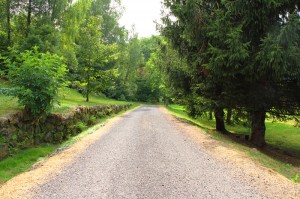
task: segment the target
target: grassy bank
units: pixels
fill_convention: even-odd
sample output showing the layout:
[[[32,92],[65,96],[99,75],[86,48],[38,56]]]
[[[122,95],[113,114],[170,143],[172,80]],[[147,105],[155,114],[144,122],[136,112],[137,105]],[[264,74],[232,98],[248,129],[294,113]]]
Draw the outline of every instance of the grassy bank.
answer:
[[[120,101],[108,98],[101,96],[90,95],[90,101],[86,103],[85,99],[82,94],[78,93],[76,90],[68,88],[63,88],[59,90],[58,97],[58,101],[59,103],[55,105],[53,112],[56,113],[62,113],[66,112],[72,108],[80,105],[87,106],[92,106],[102,104],[124,104],[128,103],[124,101]],[[3,95],[0,94],[0,117],[2,117],[16,112],[22,110],[23,107],[18,105],[18,99],[11,96],[7,96]],[[8,82],[1,79],[0,80],[0,88],[10,88],[11,86]]]
[[[10,114],[14,113],[21,110],[22,108],[22,107],[18,105],[17,99],[10,96],[7,96],[0,94],[0,117]],[[8,82],[3,80],[0,77],[0,88],[10,88],[11,86]]]
[[[101,127],[105,121],[118,115],[122,114],[127,111],[122,111],[117,114],[115,114],[102,118],[96,122],[98,123],[90,128],[86,128],[82,133],[70,138],[62,144],[58,145],[50,145],[50,144],[38,146],[36,147],[22,150],[18,150],[14,153],[8,157],[0,161],[0,185],[4,183],[20,173],[30,170],[35,163],[43,159],[47,159],[51,154],[55,154],[58,150],[60,151],[65,149],[69,147],[78,141],[82,138],[92,133]],[[131,106],[129,110],[132,110],[140,105],[136,103]]]
[[[90,95],[89,103],[85,101],[87,100],[83,97],[83,95],[79,93],[75,90],[67,88],[63,88],[59,90],[59,94],[58,98],[59,104],[56,104],[54,109],[53,112],[60,113],[67,112],[70,108],[75,107],[80,105],[87,106],[93,106],[99,104],[125,104],[129,102],[124,101],[120,101],[100,96]]]
[[[31,168],[34,163],[41,158],[45,158],[46,157],[55,151],[56,147],[57,146],[51,145],[43,145],[41,146],[36,146],[38,147],[23,150],[19,150],[17,151],[13,154],[1,161],[0,162],[0,184],[4,183],[5,182],[20,173],[26,171]]]
[[[186,112],[184,107],[179,105],[171,105],[167,108],[172,114],[202,128],[208,132],[210,136],[244,152],[250,156],[253,159],[259,162],[263,165],[276,171],[282,174],[288,178],[294,181],[300,182],[300,177],[298,177],[300,173],[300,129],[292,126],[292,124],[279,122],[275,123],[270,122],[266,122],[267,131],[266,132],[266,141],[268,145],[275,149],[281,150],[280,157],[274,155],[269,155],[265,151],[253,150],[251,145],[239,144],[233,141],[228,137],[213,131],[215,128],[215,124],[214,120],[209,120],[205,118],[198,119],[194,119],[188,116]],[[249,134],[249,129],[242,126],[228,126],[227,129],[232,132],[238,133]],[[298,162],[292,161],[296,164],[291,164],[283,159],[289,160],[289,156],[284,157],[283,153],[286,153],[294,156],[293,160],[298,158]]]

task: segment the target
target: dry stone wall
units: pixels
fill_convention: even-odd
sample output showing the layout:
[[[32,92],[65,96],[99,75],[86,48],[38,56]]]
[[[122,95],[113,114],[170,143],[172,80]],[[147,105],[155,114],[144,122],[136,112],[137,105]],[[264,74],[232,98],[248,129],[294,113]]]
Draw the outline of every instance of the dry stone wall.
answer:
[[[96,123],[98,119],[117,113],[123,110],[127,110],[131,105],[127,104],[125,105],[99,105],[91,107],[80,106],[65,114],[51,114],[37,125],[32,120],[28,114],[24,112],[19,112],[6,118],[0,118],[0,159],[1,159],[8,155],[11,149],[16,148],[24,148],[33,146],[42,143],[60,143],[72,136],[76,135],[87,127]]]

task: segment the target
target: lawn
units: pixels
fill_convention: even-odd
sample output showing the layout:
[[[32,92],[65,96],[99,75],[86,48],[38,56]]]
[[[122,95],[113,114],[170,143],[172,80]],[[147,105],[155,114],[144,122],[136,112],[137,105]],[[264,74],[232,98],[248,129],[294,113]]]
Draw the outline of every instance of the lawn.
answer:
[[[22,108],[22,107],[18,105],[17,98],[16,98],[9,96],[1,95],[0,93],[0,117],[3,116],[14,113],[21,110]],[[12,87],[8,82],[3,80],[0,77],[0,88],[8,88]]]
[[[300,129],[299,127],[297,128],[292,125],[293,124],[288,123],[278,122],[274,123],[270,122],[266,122],[267,131],[266,132],[266,140],[268,144],[274,147],[285,151],[291,154],[300,158]]]
[[[14,113],[18,111],[22,110],[22,107],[18,105],[17,99],[10,96],[5,96],[0,94],[0,117]]]
[[[58,102],[60,103],[56,103],[54,107],[53,112],[58,113],[62,113],[66,112],[72,108],[80,105],[87,106],[92,106],[102,104],[125,104],[129,102],[115,100],[100,96],[91,95],[90,97],[90,101],[88,102],[87,103],[83,95],[79,93],[75,90],[68,88],[63,88],[59,90],[58,97]],[[14,113],[18,111],[22,110],[23,107],[18,105],[18,99],[11,96],[7,96],[3,95],[0,94],[0,117]],[[12,87],[8,82],[0,79],[0,88],[7,88]]]
[[[124,101],[120,101],[108,98],[101,96],[90,95],[90,97],[89,102],[86,102],[86,100],[83,95],[79,93],[75,90],[68,88],[63,88],[59,90],[58,100],[59,102],[60,103],[55,105],[53,112],[60,113],[67,112],[70,108],[75,107],[80,105],[87,106],[92,106],[102,104],[125,104],[129,102]]]

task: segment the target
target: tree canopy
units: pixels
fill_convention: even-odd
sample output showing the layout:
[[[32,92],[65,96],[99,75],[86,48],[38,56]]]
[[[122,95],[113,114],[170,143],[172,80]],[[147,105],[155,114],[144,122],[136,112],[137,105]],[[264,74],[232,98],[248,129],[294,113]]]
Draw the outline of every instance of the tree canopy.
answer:
[[[182,56],[186,57],[192,72],[190,78],[194,81],[184,90],[194,97],[189,101],[191,112],[198,115],[197,106],[204,106],[200,112],[205,108],[209,108],[215,112],[217,130],[226,132],[224,121],[224,109],[228,108],[247,113],[251,119],[252,142],[259,146],[264,146],[265,124],[266,112],[280,117],[290,114],[299,114],[299,92],[299,70],[300,66],[299,57],[299,8],[295,1],[216,1],[194,0],[181,1],[165,0],[164,4],[171,11],[164,16],[161,31],[170,41]]]

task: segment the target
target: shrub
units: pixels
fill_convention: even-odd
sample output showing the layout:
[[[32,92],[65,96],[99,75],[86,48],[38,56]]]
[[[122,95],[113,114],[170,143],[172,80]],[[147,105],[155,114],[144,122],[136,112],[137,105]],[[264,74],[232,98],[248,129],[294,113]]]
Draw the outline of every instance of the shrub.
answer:
[[[75,126],[76,133],[80,133],[81,132],[85,129],[87,128],[87,124],[86,124],[83,122],[78,122]]]
[[[9,77],[13,83],[16,87],[16,88],[13,94],[14,96],[18,97],[19,103],[24,106],[27,111],[35,118],[45,115],[50,111],[53,106],[53,104],[56,100],[58,88],[62,86],[64,82],[64,76],[67,71],[66,66],[62,62],[62,58],[57,55],[48,53],[42,53],[38,52],[38,48],[36,46],[33,50],[27,51],[18,55],[16,62],[10,64]]]
[[[88,121],[88,125],[92,125],[96,123],[97,118],[96,117],[92,115],[93,116],[90,116]]]
[[[97,112],[97,117],[100,118],[104,117],[105,115],[105,113],[103,112]]]

